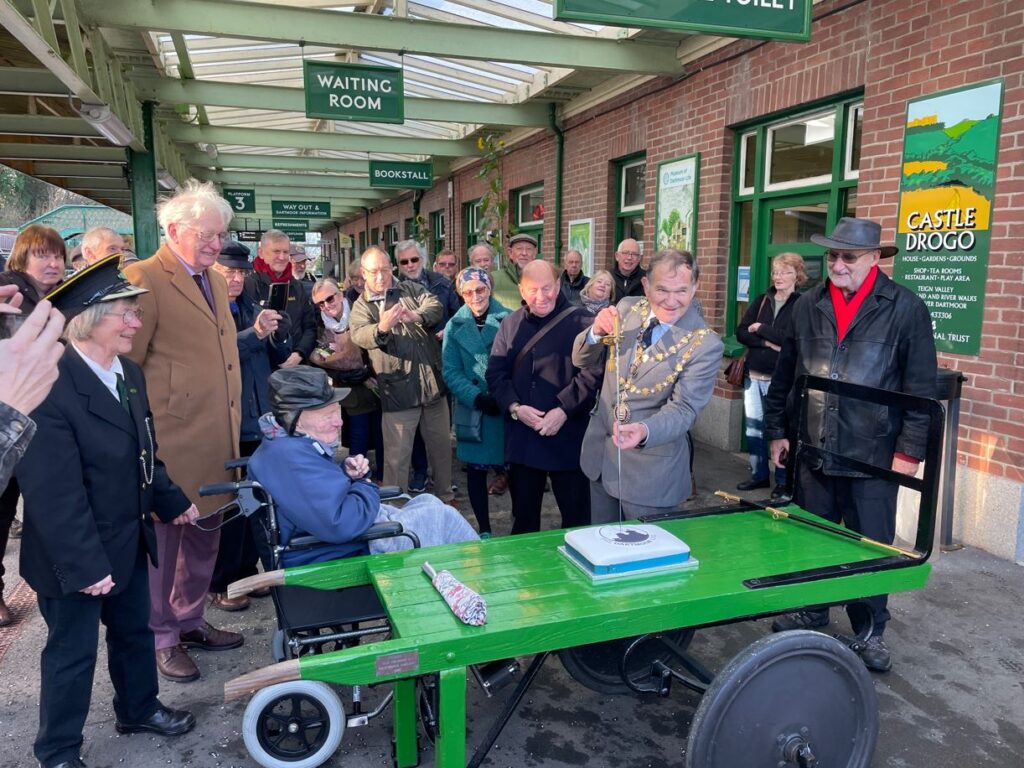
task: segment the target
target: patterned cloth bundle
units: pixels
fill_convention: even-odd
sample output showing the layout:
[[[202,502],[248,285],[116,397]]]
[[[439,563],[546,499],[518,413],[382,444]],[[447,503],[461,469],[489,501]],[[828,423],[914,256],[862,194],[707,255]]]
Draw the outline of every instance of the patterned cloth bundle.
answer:
[[[485,624],[487,620],[487,608],[485,599],[458,580],[447,570],[437,571],[427,562],[423,562],[423,571],[431,578],[433,585],[448,604],[454,615],[467,625],[478,626]]]

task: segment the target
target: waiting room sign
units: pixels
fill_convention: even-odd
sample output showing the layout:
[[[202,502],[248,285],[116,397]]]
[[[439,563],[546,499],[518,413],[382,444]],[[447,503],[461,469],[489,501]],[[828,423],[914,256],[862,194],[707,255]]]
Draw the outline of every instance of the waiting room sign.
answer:
[[[327,62],[306,59],[303,64],[306,117],[317,119],[345,120],[404,124],[404,78],[402,69],[382,66]]]
[[[554,0],[554,18],[560,20],[632,27],[649,27],[693,31],[716,35],[806,42],[811,38],[811,0],[632,0],[626,4],[619,0]]]

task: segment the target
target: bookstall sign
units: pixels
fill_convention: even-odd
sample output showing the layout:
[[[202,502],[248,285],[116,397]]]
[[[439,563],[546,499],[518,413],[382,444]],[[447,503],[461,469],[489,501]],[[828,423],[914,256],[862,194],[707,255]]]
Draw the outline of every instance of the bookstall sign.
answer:
[[[331,218],[330,202],[300,201],[271,201],[271,212],[273,217],[300,218],[318,218],[327,219]]]
[[[689,155],[661,162],[657,167],[656,208],[654,247],[656,251],[668,248],[694,252],[697,217],[699,153]]]
[[[231,189],[225,188],[223,191],[223,197],[230,203],[234,213],[255,213],[256,209],[255,200],[255,191],[252,189]]]
[[[391,123],[404,123],[404,81],[403,70],[395,67],[317,61],[306,59],[303,64],[306,117],[320,119]]]
[[[650,27],[701,32],[714,35],[807,42],[810,38],[812,0],[635,0],[625,3],[620,0],[554,0],[554,19],[631,27]]]
[[[430,189],[433,185],[433,163],[371,161],[369,163],[369,177],[370,187],[386,188],[421,189]]]
[[[917,293],[930,309],[937,350],[956,354],[977,355],[980,349],[994,202],[1003,82],[996,80],[909,100],[905,127],[896,244],[900,251],[895,258],[893,278]]]

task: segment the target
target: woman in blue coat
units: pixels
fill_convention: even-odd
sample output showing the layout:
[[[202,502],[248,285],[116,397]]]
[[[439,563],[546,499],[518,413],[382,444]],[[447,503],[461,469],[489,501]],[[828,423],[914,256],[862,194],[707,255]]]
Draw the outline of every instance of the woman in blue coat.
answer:
[[[511,311],[491,296],[491,281],[487,271],[469,267],[458,274],[456,284],[465,304],[449,321],[444,335],[442,349],[443,377],[456,402],[454,410],[456,424],[460,410],[482,412],[480,440],[470,439],[456,427],[457,457],[467,464],[468,494],[482,539],[491,536],[487,482],[488,468],[504,466],[504,420],[497,402],[488,391],[485,375],[492,345],[502,320]]]

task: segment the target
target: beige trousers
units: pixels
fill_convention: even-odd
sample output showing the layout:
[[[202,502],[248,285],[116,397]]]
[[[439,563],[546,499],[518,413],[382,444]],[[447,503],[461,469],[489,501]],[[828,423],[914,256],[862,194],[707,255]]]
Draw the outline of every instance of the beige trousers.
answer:
[[[382,432],[385,457],[383,483],[407,489],[413,444],[417,426],[420,428],[434,480],[434,495],[446,502],[452,500],[452,452],[449,408],[446,398],[442,397],[432,403],[411,409],[382,413]]]

